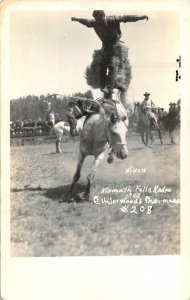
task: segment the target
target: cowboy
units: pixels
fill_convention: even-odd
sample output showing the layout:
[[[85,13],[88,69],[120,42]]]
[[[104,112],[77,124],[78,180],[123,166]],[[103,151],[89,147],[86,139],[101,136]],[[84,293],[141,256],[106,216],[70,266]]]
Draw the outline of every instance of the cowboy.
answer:
[[[157,118],[154,112],[153,112],[155,108],[155,106],[154,102],[150,99],[149,100],[150,93],[146,92],[144,94],[145,98],[141,104],[142,109],[144,113],[148,116],[152,123],[155,127],[157,129],[159,129],[159,127],[157,123]]]
[[[158,115],[157,113],[158,120],[157,121],[161,129],[162,128],[163,130],[164,126],[164,115],[165,117],[164,112],[164,108],[158,107]]]
[[[175,103],[170,103],[171,107],[170,106],[169,113],[172,114],[176,114],[177,112],[177,104]]]
[[[76,130],[77,120],[76,120],[79,115],[82,116],[82,113],[80,109],[76,104],[74,101],[70,101],[68,106],[66,110],[66,113],[70,127],[70,132],[71,136],[75,136],[77,134]]]
[[[169,105],[169,113],[171,113],[173,109],[173,103],[170,102]]]
[[[96,105],[96,101],[86,100],[87,99],[82,100],[84,99],[81,99],[77,100],[77,105],[80,110],[82,115],[86,117],[86,119],[90,117],[92,115],[99,112],[99,107],[98,102]],[[77,116],[77,119],[81,117],[80,115],[78,118]]]
[[[72,17],[71,20],[76,21],[90,28],[94,28],[96,33],[102,42],[103,59],[100,66],[100,80],[102,91],[105,93],[107,93],[115,87],[115,80],[116,72],[114,46],[121,42],[120,40],[122,33],[121,34],[120,23],[122,22],[126,23],[127,22],[134,22],[145,19],[148,20],[148,17],[144,15],[142,16],[131,15],[117,16],[112,16],[106,17],[103,10],[94,10],[93,15],[94,19],[84,19]]]
[[[161,107],[157,107],[156,112],[157,110],[157,115],[160,117],[158,118],[162,117],[162,111]]]

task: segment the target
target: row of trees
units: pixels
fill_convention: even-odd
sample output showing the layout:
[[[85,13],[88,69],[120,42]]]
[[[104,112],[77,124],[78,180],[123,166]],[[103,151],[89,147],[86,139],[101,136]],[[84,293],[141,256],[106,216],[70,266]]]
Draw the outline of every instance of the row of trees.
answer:
[[[10,120],[15,123],[18,119],[22,121],[31,119],[36,120],[40,118],[42,119],[40,120],[45,120],[47,115],[47,111],[50,107],[54,112],[59,114],[59,117],[63,119],[63,120],[66,119],[65,112],[68,104],[73,98],[74,97],[79,97],[84,98],[93,99],[93,96],[91,90],[86,91],[88,92],[82,93],[76,93],[68,96],[64,95],[62,96],[58,94],[49,95],[51,94],[37,96],[33,95],[29,95],[25,97],[21,97],[18,99],[12,99],[10,102]]]

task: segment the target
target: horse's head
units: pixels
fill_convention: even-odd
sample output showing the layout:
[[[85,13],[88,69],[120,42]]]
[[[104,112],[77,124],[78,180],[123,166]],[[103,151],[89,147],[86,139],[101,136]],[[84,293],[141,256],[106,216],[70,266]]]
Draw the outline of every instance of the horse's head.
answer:
[[[108,138],[109,142],[115,153],[116,157],[120,159],[124,159],[127,158],[128,153],[127,144],[127,129],[125,124],[122,120],[118,120],[114,121],[112,119],[109,125]]]

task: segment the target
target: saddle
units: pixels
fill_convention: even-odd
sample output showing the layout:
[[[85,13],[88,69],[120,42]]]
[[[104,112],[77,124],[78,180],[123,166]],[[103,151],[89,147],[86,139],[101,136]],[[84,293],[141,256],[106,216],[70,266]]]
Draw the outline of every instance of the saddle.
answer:
[[[92,100],[88,100],[90,99],[82,101],[80,103],[80,108],[82,112],[83,115],[88,117],[88,116],[99,112],[99,104],[95,102],[97,101]]]

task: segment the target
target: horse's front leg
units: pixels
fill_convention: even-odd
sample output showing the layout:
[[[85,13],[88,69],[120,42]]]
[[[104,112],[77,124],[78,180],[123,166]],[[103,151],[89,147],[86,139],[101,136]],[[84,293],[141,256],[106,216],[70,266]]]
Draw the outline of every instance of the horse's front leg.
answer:
[[[149,133],[150,141],[149,147],[151,148],[152,145],[154,141],[153,135],[151,131],[151,129]]]
[[[108,157],[107,162],[111,164],[112,162],[113,164],[114,158],[114,149],[112,148],[110,152],[109,154],[108,152]]]
[[[60,146],[61,140],[59,137],[56,141],[56,153],[62,153]]]
[[[100,163],[103,159],[105,154],[104,150],[103,152],[99,154],[99,155],[95,157],[91,171],[88,175],[87,178],[88,181],[87,184],[84,196],[87,197],[89,197],[90,191],[91,186],[93,182],[97,168]]]
[[[142,141],[145,146],[147,146],[147,145],[144,139],[144,132],[142,132],[140,133]]]
[[[146,144],[147,148],[149,144],[149,133],[150,132],[146,131]]]
[[[160,129],[158,129],[158,133],[160,141],[161,146],[163,146],[162,135],[162,133]]]
[[[84,156],[80,151],[79,155],[77,167],[75,173],[73,177],[72,183],[69,190],[66,194],[63,194],[59,202],[63,202],[65,199],[69,201],[72,195],[73,189],[76,183],[79,179],[81,174],[80,172],[85,158],[85,154]]]
[[[175,145],[176,143],[174,139],[174,131],[170,131],[169,134],[170,132],[171,143]]]

